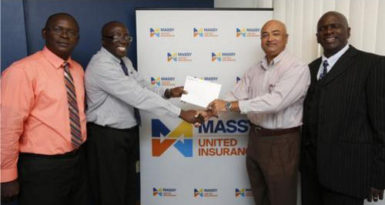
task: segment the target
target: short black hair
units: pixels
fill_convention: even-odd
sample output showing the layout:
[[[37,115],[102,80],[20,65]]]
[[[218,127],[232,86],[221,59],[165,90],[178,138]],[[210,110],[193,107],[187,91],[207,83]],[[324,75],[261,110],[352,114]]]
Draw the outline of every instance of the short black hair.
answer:
[[[67,13],[62,12],[60,13],[56,13],[49,16],[46,22],[44,29],[47,29],[48,27],[54,19],[59,17],[63,16],[67,17],[71,19],[75,22],[77,28],[79,31],[79,27],[78,23],[75,18],[71,15]]]
[[[124,23],[117,21],[109,21],[111,22],[106,22],[108,23],[104,24],[101,30],[102,37],[105,33],[109,28],[110,26],[115,25],[124,25],[122,26],[126,27]]]

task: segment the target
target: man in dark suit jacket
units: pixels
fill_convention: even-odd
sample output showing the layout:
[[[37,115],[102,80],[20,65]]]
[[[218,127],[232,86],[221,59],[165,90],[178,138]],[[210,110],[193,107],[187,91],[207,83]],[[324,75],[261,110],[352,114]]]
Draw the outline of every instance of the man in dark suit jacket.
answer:
[[[300,166],[302,182],[302,205],[362,205],[365,199],[376,201],[383,199],[383,194],[385,186],[385,62],[384,57],[364,52],[356,49],[347,43],[351,33],[346,18],[338,12],[328,12],[319,19],[317,27],[317,40],[324,50],[322,57],[315,60],[309,65],[311,72],[311,83],[304,104],[301,165]]]

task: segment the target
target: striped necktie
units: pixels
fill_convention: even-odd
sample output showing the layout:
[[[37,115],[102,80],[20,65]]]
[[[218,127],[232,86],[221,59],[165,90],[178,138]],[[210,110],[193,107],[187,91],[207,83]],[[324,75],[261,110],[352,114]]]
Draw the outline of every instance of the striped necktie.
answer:
[[[325,77],[327,73],[328,73],[327,68],[329,65],[327,60],[324,60],[323,63],[323,69],[319,77],[319,81],[320,80]]]
[[[64,62],[63,66],[64,70],[64,75],[68,104],[69,112],[69,116],[71,135],[71,142],[74,147],[77,148],[82,144],[80,126],[79,112],[78,107],[75,88],[72,76],[69,70],[69,64],[68,62]]]

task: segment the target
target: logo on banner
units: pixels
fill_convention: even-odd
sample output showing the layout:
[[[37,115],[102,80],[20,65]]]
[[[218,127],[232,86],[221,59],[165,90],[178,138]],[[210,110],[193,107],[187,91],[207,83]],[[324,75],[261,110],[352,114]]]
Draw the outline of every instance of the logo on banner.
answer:
[[[152,77],[150,78],[151,80],[151,85],[154,86],[158,86],[156,87],[163,86],[175,86],[175,77]]]
[[[260,37],[260,28],[236,28],[236,37]]]
[[[164,37],[175,37],[174,31],[176,30],[173,28],[150,28],[150,36],[151,38],[155,37],[159,38]]]
[[[151,123],[152,131],[152,156],[157,157],[161,156],[165,151],[172,147],[176,149],[185,157],[193,157],[193,125],[190,124],[184,121],[181,122],[175,129],[171,131],[158,119],[152,119]]]
[[[203,198],[214,197],[218,197],[218,189],[210,189],[198,188],[200,189],[194,188],[194,197],[197,198]]]
[[[218,37],[218,28],[195,28],[194,26],[193,30],[193,34],[194,38],[199,37]]]
[[[197,155],[201,157],[226,156],[242,156],[246,155],[246,147],[239,144],[239,138],[238,136],[247,134],[249,130],[249,121],[245,119],[236,120],[230,119],[232,120],[209,120],[205,123],[200,126],[198,130],[199,136],[197,136]]]
[[[167,61],[170,62],[188,62],[192,61],[192,52],[167,52]]]
[[[174,188],[160,188],[158,189],[154,187],[153,190],[153,196],[156,197],[175,197],[176,195],[176,189]]]
[[[220,78],[213,76],[209,76],[205,77],[196,77],[202,80],[213,82],[219,81],[217,80]]]
[[[212,52],[211,56],[212,58],[212,62],[232,62],[236,61],[236,57],[235,59],[236,53],[234,52]]]
[[[252,190],[248,188],[244,188],[240,189],[239,188],[235,188],[235,197],[238,198],[253,197]]]

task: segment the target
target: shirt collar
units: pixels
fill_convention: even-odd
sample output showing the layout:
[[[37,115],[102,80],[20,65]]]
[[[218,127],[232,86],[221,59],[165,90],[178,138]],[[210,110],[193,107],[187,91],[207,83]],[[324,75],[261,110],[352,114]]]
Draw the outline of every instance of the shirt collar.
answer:
[[[102,52],[109,57],[114,61],[118,63],[122,62],[121,61],[121,58],[118,58],[115,56],[113,54],[103,47],[101,47],[101,52]]]
[[[73,63],[73,62],[70,56],[66,61],[55,54],[51,51],[45,46],[43,47],[42,53],[51,65],[58,69],[61,68],[64,62],[68,62],[70,67]]]
[[[322,61],[323,63],[326,59],[330,68],[333,67],[333,66],[344,53],[348,50],[349,46],[349,44],[347,44],[346,46],[339,51],[333,55],[328,58],[323,54],[322,55]]]
[[[270,64],[267,63],[267,59],[266,56],[262,59],[260,63],[261,63],[261,67],[266,70],[272,67],[278,63],[283,57],[287,52],[285,48],[283,51],[270,62]]]

